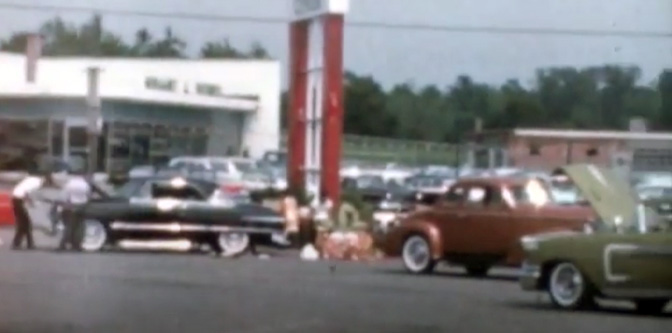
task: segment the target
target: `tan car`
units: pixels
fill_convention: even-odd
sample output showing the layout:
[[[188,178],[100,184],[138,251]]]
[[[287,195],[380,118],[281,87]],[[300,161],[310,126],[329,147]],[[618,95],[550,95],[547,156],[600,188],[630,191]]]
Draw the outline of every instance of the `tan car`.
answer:
[[[400,221],[398,225],[388,233],[385,242],[385,252],[391,256],[401,256],[405,266],[412,273],[431,273],[438,261],[445,261],[465,267],[470,275],[485,276],[491,267],[496,265],[519,266],[524,256],[518,240],[525,235],[553,231],[582,230],[586,224],[594,218],[594,213],[590,206],[582,205],[561,205],[554,203],[549,189],[545,183],[536,179],[500,178],[485,178],[483,179],[464,179],[457,182],[452,186],[446,197],[430,209],[414,213]]]

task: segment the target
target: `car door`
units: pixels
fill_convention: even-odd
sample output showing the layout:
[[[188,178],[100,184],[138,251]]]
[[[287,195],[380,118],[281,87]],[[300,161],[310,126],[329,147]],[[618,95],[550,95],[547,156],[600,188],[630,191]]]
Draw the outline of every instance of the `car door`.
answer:
[[[514,230],[508,205],[503,201],[499,186],[492,184],[475,184],[470,187],[462,210],[456,220],[459,224],[455,229],[457,237],[456,249],[458,253],[467,254],[495,256],[505,256],[508,250]]]
[[[431,220],[433,224],[439,227],[442,237],[445,252],[455,252],[461,240],[460,230],[465,217],[464,208],[466,198],[469,188],[469,184],[460,184],[451,188],[443,199],[438,202],[435,207],[426,211],[427,219]]]

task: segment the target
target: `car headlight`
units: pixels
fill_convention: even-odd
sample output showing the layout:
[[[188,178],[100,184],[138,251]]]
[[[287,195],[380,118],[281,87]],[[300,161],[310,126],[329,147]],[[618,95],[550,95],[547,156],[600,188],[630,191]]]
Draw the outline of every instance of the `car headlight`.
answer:
[[[529,236],[523,236],[520,241],[522,248],[526,251],[533,251],[538,249],[539,243],[537,239],[533,237]]]

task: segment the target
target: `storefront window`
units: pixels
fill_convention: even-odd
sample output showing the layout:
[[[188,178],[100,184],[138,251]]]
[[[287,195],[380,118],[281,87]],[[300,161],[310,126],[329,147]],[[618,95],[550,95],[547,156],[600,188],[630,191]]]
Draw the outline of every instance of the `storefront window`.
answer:
[[[48,120],[16,120],[0,119],[0,169],[5,170],[35,170],[40,167],[41,161],[48,157]]]

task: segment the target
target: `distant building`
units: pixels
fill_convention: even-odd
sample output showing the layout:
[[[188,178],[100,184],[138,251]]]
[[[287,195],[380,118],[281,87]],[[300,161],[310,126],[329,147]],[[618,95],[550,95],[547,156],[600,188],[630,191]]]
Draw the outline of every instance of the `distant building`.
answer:
[[[672,133],[647,132],[640,130],[625,131],[534,129],[517,128],[517,129],[498,131],[486,131],[480,134],[472,146],[470,159],[478,167],[495,167],[504,166],[544,170],[549,170],[570,163],[593,163],[598,165],[622,168],[628,171],[659,171],[672,172]]]
[[[40,57],[39,38],[29,38],[29,46],[26,54],[0,53],[0,164],[25,153],[71,160],[86,161],[87,106],[85,100],[87,92],[87,67],[96,66],[101,69],[99,90],[102,101],[103,134],[99,143],[100,153],[97,169],[102,170],[123,169],[133,165],[159,162],[176,155],[224,155],[230,150],[240,155],[244,146],[252,157],[261,157],[266,151],[277,150],[280,142],[280,62],[271,60],[219,60],[57,57]]]

